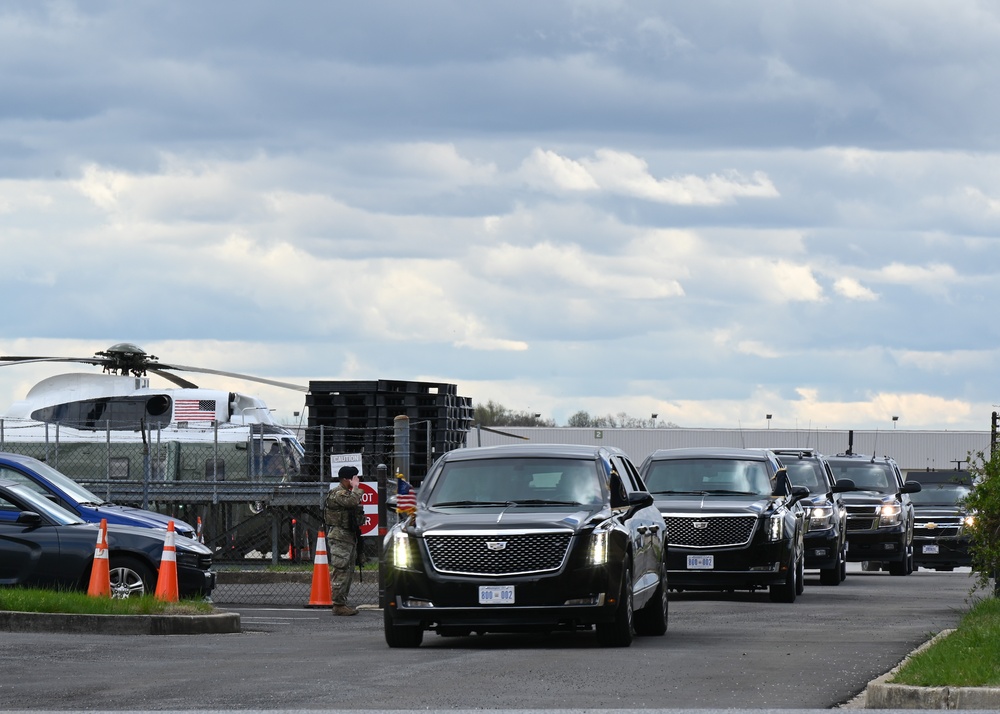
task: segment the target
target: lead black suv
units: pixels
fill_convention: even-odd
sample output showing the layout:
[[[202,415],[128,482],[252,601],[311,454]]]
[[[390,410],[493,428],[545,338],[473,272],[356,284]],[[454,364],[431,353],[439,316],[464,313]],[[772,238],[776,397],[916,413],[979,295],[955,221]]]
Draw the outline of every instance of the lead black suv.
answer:
[[[967,567],[971,565],[970,540],[966,530],[971,524],[972,517],[964,505],[964,500],[971,492],[972,474],[961,471],[909,471],[906,482],[919,482],[922,488],[920,492],[910,495],[914,510],[914,566],[944,571],[952,571],[956,567]]]
[[[770,449],[785,467],[793,485],[807,488],[810,496],[802,500],[807,527],[805,534],[805,569],[819,569],[821,585],[838,585],[846,578],[847,548],[847,507],[841,494],[854,490],[855,485],[847,479],[836,480],[826,458],[815,449],[810,448]]]
[[[896,462],[889,456],[878,457],[844,453],[828,457],[829,465],[838,479],[850,479],[857,489],[844,495],[847,510],[848,561],[864,563],[867,570],[886,567],[892,575],[905,576],[913,571],[914,508],[909,495],[921,491],[919,482],[905,482]]]
[[[667,628],[668,603],[663,520],[628,457],[618,449],[597,446],[533,444],[459,449],[444,454],[434,465],[420,487],[415,513],[393,526],[384,542],[386,558],[384,633],[389,647],[417,647],[428,629],[443,635],[466,635],[472,632],[550,630],[561,627],[596,627],[598,641],[605,646],[629,646],[634,635],[663,635]]]
[[[656,450],[643,463],[640,472],[665,520],[668,533],[668,575],[672,590],[724,590],[769,588],[770,599],[779,602],[793,602],[803,589],[805,522],[801,500],[810,494],[807,489],[793,486],[774,454],[766,450],[710,447]]]

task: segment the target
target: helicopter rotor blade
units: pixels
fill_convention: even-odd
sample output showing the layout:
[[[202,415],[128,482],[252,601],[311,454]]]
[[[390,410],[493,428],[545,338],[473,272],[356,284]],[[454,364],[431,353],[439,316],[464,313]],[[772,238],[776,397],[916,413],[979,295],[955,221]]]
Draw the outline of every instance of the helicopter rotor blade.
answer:
[[[73,362],[100,365],[104,364],[103,360],[91,357],[85,358],[51,357],[33,356],[0,356],[0,367],[13,365],[17,364],[55,362]]]
[[[197,385],[175,374],[150,367],[148,370],[151,373],[161,377],[183,388],[189,388],[194,389],[199,388]]]
[[[292,390],[304,392],[308,392],[309,388],[305,386],[263,378],[255,376],[225,371],[194,367],[175,364],[151,363],[146,367],[151,371],[157,370],[175,370],[220,375],[269,385]]]

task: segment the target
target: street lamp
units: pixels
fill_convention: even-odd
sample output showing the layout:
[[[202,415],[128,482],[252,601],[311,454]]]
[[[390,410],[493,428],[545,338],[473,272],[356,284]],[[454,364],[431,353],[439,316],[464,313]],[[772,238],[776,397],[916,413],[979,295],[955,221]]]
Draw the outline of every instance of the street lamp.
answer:
[[[894,429],[896,428],[896,424],[898,421],[899,417],[894,415],[894,416],[891,417]]]
[[[770,424],[771,418],[772,420],[772,414],[766,414],[767,425],[767,429],[769,430]]]

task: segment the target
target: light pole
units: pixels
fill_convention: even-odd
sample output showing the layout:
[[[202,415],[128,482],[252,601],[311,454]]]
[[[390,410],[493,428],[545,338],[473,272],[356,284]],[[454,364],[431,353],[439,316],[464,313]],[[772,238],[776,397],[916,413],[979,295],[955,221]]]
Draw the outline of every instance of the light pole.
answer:
[[[766,414],[767,425],[767,429],[769,430],[770,424],[771,418],[772,420],[772,414]]]
[[[893,426],[894,430],[898,421],[899,417],[895,415],[891,417]]]

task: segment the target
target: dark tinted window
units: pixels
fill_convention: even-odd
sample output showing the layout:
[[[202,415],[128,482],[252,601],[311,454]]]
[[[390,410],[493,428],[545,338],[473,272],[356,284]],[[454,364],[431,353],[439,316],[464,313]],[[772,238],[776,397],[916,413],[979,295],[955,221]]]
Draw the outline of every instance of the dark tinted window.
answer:
[[[427,504],[432,507],[449,504],[505,503],[511,501],[550,501],[586,504],[599,504],[604,502],[604,487],[593,459],[524,458],[485,459],[470,461],[455,461],[445,463],[429,494]]]
[[[799,459],[792,457],[783,457],[782,460],[793,486],[803,486],[809,489],[811,494],[818,494],[827,492],[829,488],[822,464],[818,461]]]
[[[830,465],[837,480],[845,478],[852,480],[858,489],[883,493],[895,493],[898,489],[895,473],[890,465],[884,462],[871,462],[862,460],[854,461],[835,461],[831,460]]]
[[[964,485],[952,483],[923,483],[921,491],[910,495],[911,501],[917,505],[935,505],[952,506],[959,505],[962,500],[969,495],[970,489]]]
[[[170,423],[170,399],[162,395],[155,395],[151,397],[126,397],[104,398],[71,402],[35,410],[31,416],[34,420],[55,423],[79,429],[103,430],[107,428],[138,431],[144,421],[147,427],[160,425],[164,426]]]
[[[644,482],[651,493],[746,493],[758,495],[769,495],[774,489],[764,461],[757,460],[704,458],[700,459],[669,459],[651,461]]]

